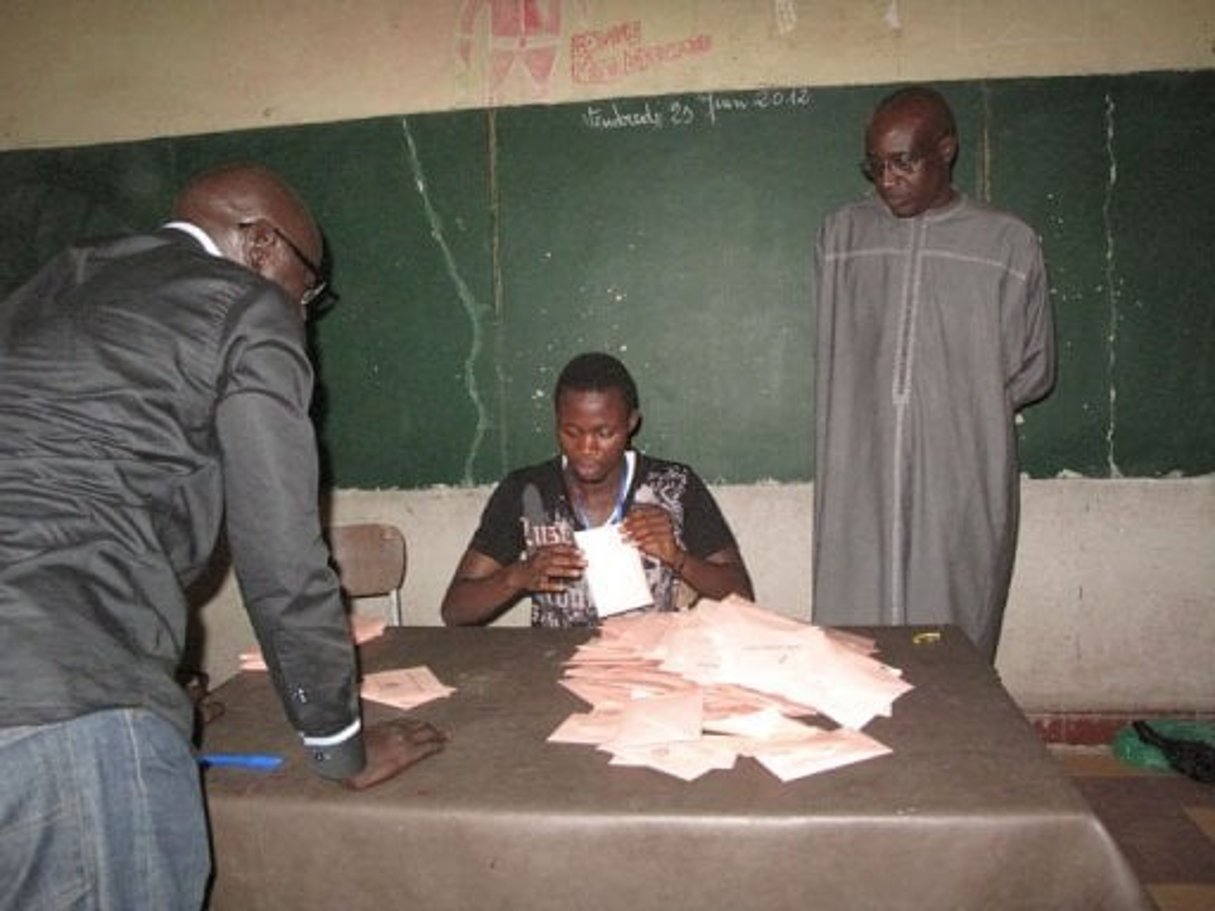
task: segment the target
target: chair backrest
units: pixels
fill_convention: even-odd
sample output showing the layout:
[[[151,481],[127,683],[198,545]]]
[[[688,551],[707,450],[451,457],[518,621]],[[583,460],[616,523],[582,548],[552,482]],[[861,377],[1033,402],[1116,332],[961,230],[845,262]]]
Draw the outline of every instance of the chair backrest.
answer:
[[[390,596],[394,625],[401,625],[400,588],[404,579],[407,566],[406,542],[400,530],[394,525],[378,523],[365,523],[335,526],[328,530],[330,548],[343,590],[351,598]]]

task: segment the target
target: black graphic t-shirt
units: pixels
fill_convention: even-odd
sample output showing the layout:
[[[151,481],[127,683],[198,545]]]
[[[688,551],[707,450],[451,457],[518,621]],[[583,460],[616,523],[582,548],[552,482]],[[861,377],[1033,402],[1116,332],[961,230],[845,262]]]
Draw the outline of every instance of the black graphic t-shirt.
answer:
[[[560,542],[574,543],[574,531],[584,528],[566,493],[560,456],[545,462],[516,470],[506,477],[492,493],[470,547],[504,565],[520,559],[530,547]],[[707,487],[689,466],[637,453],[633,478],[625,497],[624,514],[635,503],[661,506],[670,515],[677,543],[695,557],[703,558],[735,544],[735,538]],[[535,593],[532,597],[532,625],[549,627],[596,626],[598,618],[585,577],[572,583],[562,593]],[[642,561],[654,602],[648,610],[675,611],[678,580],[673,571],[657,560],[642,553]],[[526,503],[525,491],[531,486],[539,495],[539,502]]]

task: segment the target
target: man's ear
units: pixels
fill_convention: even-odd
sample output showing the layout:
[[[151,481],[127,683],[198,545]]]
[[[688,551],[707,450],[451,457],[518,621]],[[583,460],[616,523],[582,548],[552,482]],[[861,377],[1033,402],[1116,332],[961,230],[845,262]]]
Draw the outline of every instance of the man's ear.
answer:
[[[629,432],[628,434],[630,438],[636,433],[640,426],[642,418],[642,412],[638,409],[634,409],[631,414],[629,420]]]
[[[254,271],[264,275],[263,269],[271,253],[276,240],[272,229],[264,219],[257,219],[240,225],[239,240],[242,255],[241,261]]]
[[[938,143],[938,152],[944,164],[948,167],[952,167],[957,156],[958,152],[958,141],[956,136],[952,135],[946,135],[941,138]]]

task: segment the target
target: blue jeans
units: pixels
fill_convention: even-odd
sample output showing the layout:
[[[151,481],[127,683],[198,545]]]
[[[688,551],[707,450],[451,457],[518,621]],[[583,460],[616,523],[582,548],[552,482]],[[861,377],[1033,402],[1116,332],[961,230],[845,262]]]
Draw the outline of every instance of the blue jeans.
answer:
[[[122,709],[97,712],[56,724],[0,728],[0,911],[145,911],[201,908],[210,871],[210,855],[198,767],[184,736],[167,721],[146,710]]]

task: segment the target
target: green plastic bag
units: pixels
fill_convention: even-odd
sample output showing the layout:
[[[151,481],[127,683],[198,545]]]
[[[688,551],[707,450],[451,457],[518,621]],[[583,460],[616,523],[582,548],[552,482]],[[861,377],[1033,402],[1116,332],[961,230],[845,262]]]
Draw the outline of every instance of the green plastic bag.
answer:
[[[1118,731],[1111,744],[1111,752],[1120,760],[1132,766],[1163,771],[1175,771],[1160,749],[1143,742],[1129,723]],[[1145,719],[1153,729],[1164,736],[1178,739],[1204,742],[1215,746],[1215,724],[1175,719]]]

